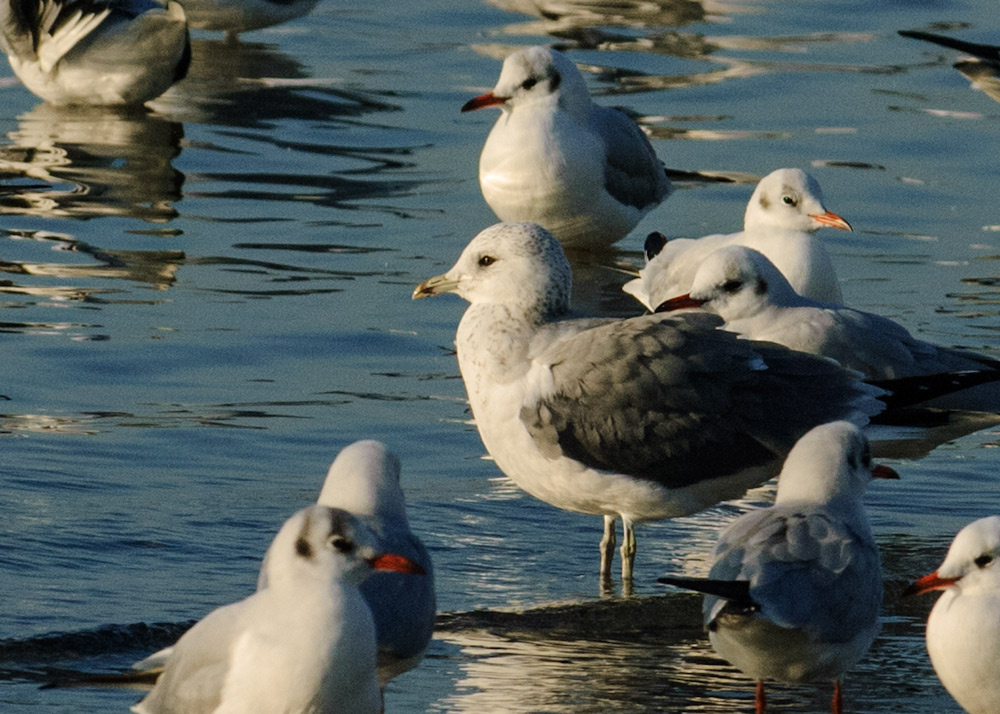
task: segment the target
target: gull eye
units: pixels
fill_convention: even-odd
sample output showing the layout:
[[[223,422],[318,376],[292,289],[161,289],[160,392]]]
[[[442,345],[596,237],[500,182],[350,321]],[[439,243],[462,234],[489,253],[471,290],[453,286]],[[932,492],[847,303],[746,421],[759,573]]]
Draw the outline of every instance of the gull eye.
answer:
[[[781,199],[783,204],[791,207],[795,207],[798,203],[794,196],[788,194],[784,194]]]
[[[722,291],[728,293],[735,293],[741,290],[743,286],[743,282],[738,280],[728,280],[721,285]]]
[[[485,255],[480,257],[478,264],[481,267],[488,267],[497,261],[493,256]]]
[[[521,88],[525,90],[529,90],[533,88],[537,83],[538,79],[534,77],[530,77],[522,81]]]
[[[333,549],[340,553],[347,555],[351,554],[355,549],[355,543],[349,539],[338,535],[330,538],[329,542]]]
[[[990,554],[983,554],[974,559],[974,563],[978,568],[982,569],[990,565],[994,561],[994,556]]]

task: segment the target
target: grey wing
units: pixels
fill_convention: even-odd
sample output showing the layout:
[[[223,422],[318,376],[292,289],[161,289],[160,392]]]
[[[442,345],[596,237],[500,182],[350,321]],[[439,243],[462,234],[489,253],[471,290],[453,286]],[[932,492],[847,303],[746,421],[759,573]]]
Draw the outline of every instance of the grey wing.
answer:
[[[784,348],[738,339],[735,334],[716,329],[721,320],[704,312],[679,315],[650,315],[601,325],[561,340],[535,358],[535,369],[549,369],[552,389],[522,405],[521,419],[542,452],[552,459],[565,455],[593,468],[636,476],[675,488],[779,461],[801,435],[820,422],[850,418],[863,423],[865,407],[873,413],[879,409],[851,374],[828,360],[792,352]],[[865,402],[860,411],[848,403],[853,398]]]
[[[750,582],[750,597],[758,606],[760,615],[783,627],[801,629],[818,639],[830,642],[845,641],[876,623],[880,612],[883,591],[881,567],[877,549],[870,537],[818,508],[799,510],[773,506],[740,519],[720,537],[716,562],[709,577],[746,580]]]
[[[622,203],[644,211],[660,202],[669,194],[671,186],[664,167],[643,132],[633,120],[621,111],[605,107],[597,107],[592,117],[605,144],[605,187],[612,196]]]

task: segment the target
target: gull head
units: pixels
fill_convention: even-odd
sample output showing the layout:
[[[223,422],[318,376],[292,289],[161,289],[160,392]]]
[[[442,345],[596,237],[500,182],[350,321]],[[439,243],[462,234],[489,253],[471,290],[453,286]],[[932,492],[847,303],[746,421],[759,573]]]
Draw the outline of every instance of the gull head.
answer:
[[[382,443],[374,440],[363,440],[351,444],[342,449],[330,466],[318,500],[319,504],[345,510],[357,516],[374,518],[402,527],[407,527],[405,500],[400,484],[400,459]]]
[[[860,503],[871,478],[898,478],[898,474],[889,467],[872,464],[868,439],[860,428],[846,421],[837,421],[815,427],[801,437],[789,453],[779,476],[775,504],[801,502],[815,504],[827,504],[840,499]]]
[[[543,103],[571,111],[584,111],[590,108],[591,100],[584,78],[573,62],[561,52],[542,46],[530,46],[517,51],[505,58],[497,84],[492,91],[469,100],[462,108],[462,113],[496,105],[505,111],[512,111],[517,107]]]
[[[275,538],[266,556],[267,586],[271,588],[294,588],[308,582],[344,582],[357,585],[368,577],[374,569],[417,574],[425,572],[421,566],[400,555],[383,553],[377,536],[355,516],[343,510],[314,504],[298,512],[284,524]]]
[[[696,273],[689,293],[670,299],[658,305],[655,312],[667,312],[689,308],[700,308],[716,313],[727,322],[753,317],[761,313],[769,306],[790,306],[799,303],[801,299],[784,276],[765,255],[753,249],[738,245],[730,245],[713,252],[704,261]]]
[[[849,223],[838,215],[827,210],[823,205],[822,193],[818,183],[812,176],[799,169],[784,168],[774,171],[763,178],[758,184],[747,206],[744,218],[744,229],[748,231],[769,229],[813,232],[825,226],[851,231]]]
[[[975,521],[965,526],[955,537],[944,560],[938,570],[923,577],[911,584],[903,594],[911,595],[952,588],[957,588],[962,594],[995,593],[1000,589],[1000,516],[989,516]]]
[[[499,223],[482,231],[468,244],[455,264],[448,272],[424,281],[413,291],[414,300],[449,292],[456,293],[473,305],[500,305],[519,313],[545,319],[557,317],[569,311],[572,275],[570,265],[560,244],[552,234],[536,224],[526,223]]]

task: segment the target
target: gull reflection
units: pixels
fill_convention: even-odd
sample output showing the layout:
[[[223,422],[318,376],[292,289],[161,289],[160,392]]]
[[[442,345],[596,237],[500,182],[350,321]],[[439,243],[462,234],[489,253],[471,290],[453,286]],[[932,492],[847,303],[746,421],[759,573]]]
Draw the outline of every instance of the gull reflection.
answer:
[[[183,130],[180,124],[142,109],[122,110],[81,106],[62,108],[43,103],[18,118],[18,128],[7,135],[8,143],[0,146],[0,178],[5,189],[0,197],[0,213],[52,217],[88,218],[109,215],[133,217],[152,222],[167,222],[178,214],[172,205],[180,200],[183,175],[173,168],[171,161],[179,154]]]

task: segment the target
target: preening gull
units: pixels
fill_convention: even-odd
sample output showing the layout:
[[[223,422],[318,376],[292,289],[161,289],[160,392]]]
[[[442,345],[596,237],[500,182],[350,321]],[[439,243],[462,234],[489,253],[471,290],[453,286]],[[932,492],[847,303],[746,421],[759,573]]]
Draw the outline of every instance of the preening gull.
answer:
[[[926,636],[927,649],[934,668],[944,687],[968,714],[996,714],[1000,709],[1000,677],[997,672],[1000,659],[1000,516],[991,516],[969,523],[956,535],[944,560],[936,571],[919,579],[910,586],[904,595],[920,594],[936,590],[943,591],[932,610],[927,623]]]
[[[192,57],[184,6],[173,0],[106,0],[100,3],[81,0],[5,0],[0,6],[0,46],[7,55],[13,71],[29,90],[53,105],[140,105],[157,97],[186,75]]]
[[[379,676],[383,686],[392,678],[416,666],[422,658],[432,637],[436,615],[434,579],[430,556],[422,542],[411,530],[407,518],[405,499],[400,483],[401,460],[380,441],[364,440],[350,444],[340,452],[330,467],[318,499],[319,505],[343,509],[359,519],[376,534],[382,548],[418,564],[425,574],[419,576],[391,571],[376,571],[360,585],[361,593],[372,612],[377,635]],[[269,578],[268,565],[271,559],[269,551],[262,566],[258,587],[265,587]]]
[[[718,315],[725,321],[725,328],[750,339],[774,342],[796,350],[835,359],[843,366],[860,372],[868,379],[893,379],[959,372],[981,372],[983,379],[992,381],[934,399],[925,405],[983,411],[1000,409],[1000,362],[966,350],[942,347],[916,339],[902,325],[881,316],[800,296],[764,254],[744,246],[730,245],[708,256],[696,274],[690,293],[666,300],[657,307],[658,313],[689,308],[700,308]]]
[[[665,300],[689,291],[696,271],[708,255],[726,245],[737,244],[751,247],[768,256],[798,293],[821,301],[842,303],[842,295],[832,260],[815,232],[824,226],[852,231],[847,221],[824,207],[820,187],[814,178],[800,169],[784,168],[771,172],[759,182],[748,203],[744,217],[744,230],[735,233],[710,235],[695,239],[680,238],[667,241],[654,233],[647,240],[647,264],[640,272],[640,277],[629,282],[622,288],[652,310]]]
[[[844,418],[863,424],[882,408],[875,390],[833,362],[771,344],[751,342],[717,328],[722,320],[710,314],[648,315],[627,319],[569,319],[571,268],[560,245],[549,232],[532,223],[502,223],[478,233],[449,272],[422,282],[413,293],[415,299],[453,291],[470,303],[458,327],[456,342],[459,365],[479,434],[498,467],[525,491],[559,508],[604,516],[605,531],[601,546],[601,574],[608,577],[614,546],[616,516],[623,520],[622,576],[629,581],[636,548],[632,524],[689,514],[741,494],[778,473],[783,458],[801,435],[817,424]]]
[[[382,700],[376,668],[375,630],[371,614],[357,586],[373,569],[420,573],[420,566],[399,555],[382,553],[376,535],[348,512],[315,505],[299,511],[282,526],[271,548],[268,586],[245,599],[213,611],[183,635],[170,652],[164,670],[152,691],[132,709],[137,714],[220,714],[230,712],[245,714],[377,714],[382,711]]]
[[[625,236],[647,212],[667,197],[671,187],[664,168],[638,125],[623,112],[593,103],[582,75],[572,61],[562,53],[539,45],[518,50],[505,59],[495,89],[465,103],[462,112],[498,105],[502,112],[486,141],[479,162],[479,181],[485,200],[501,221],[533,221],[550,230],[566,247],[590,249],[605,248]]]
[[[764,679],[793,683],[835,680],[832,712],[843,711],[839,677],[865,656],[879,630],[883,583],[878,550],[861,500],[872,477],[899,478],[889,467],[871,465],[868,440],[857,426],[842,421],[814,427],[790,451],[779,477],[774,506],[745,513],[721,533],[708,579],[664,577],[661,582],[706,593],[703,608],[705,626],[714,650],[757,682],[756,712],[765,711]]]

